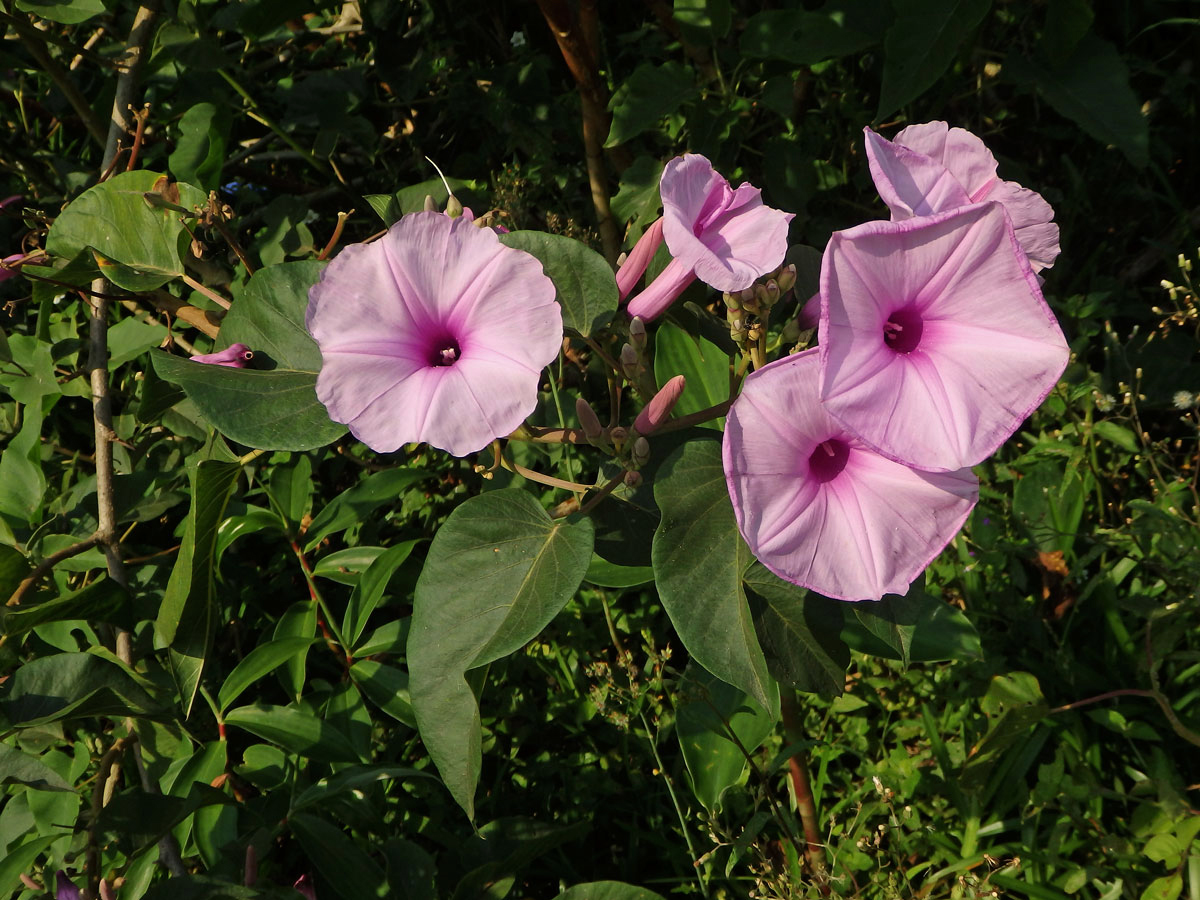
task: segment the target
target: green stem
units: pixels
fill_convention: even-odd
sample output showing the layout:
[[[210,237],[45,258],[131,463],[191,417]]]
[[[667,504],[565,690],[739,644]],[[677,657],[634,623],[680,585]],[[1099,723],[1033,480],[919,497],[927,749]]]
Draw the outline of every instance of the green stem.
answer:
[[[291,546],[299,561],[310,591],[310,596],[320,609],[325,620],[326,641],[335,645],[330,649],[340,650],[347,668],[354,662],[348,645],[340,631],[333,615],[317,586],[306,556],[298,543],[292,542]]]

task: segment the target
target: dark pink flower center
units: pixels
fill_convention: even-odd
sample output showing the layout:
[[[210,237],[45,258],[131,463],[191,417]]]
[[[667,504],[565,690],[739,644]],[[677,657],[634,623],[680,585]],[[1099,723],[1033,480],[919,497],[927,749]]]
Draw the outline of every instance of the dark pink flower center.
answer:
[[[842,472],[847,462],[850,448],[846,442],[837,438],[831,438],[818,445],[809,458],[809,470],[812,477],[820,483],[829,482]]]
[[[430,343],[429,365],[436,367],[453,366],[461,356],[461,348],[457,340],[451,336],[446,335]]]
[[[923,327],[922,319],[919,312],[911,306],[892,311],[883,327],[885,344],[893,351],[899,353],[910,353],[918,347],[922,335]]]

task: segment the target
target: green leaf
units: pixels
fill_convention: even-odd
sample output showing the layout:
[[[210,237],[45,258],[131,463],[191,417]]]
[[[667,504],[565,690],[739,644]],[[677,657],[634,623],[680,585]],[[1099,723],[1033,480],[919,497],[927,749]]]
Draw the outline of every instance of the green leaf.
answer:
[[[372,702],[391,717],[411,728],[418,728],[410,697],[408,674],[402,670],[368,659],[355,660],[350,672],[350,676]]]
[[[893,0],[897,17],[887,33],[885,44],[885,57],[877,120],[884,119],[931,87],[947,70],[963,43],[976,29],[991,7],[991,0]]]
[[[28,561],[21,552],[6,544],[0,544],[0,597],[6,600],[14,593],[21,583],[30,573],[32,569]],[[4,612],[16,612],[20,608],[8,608],[0,611],[0,632],[4,632],[3,619]]]
[[[168,159],[169,168],[179,181],[194,183],[207,192],[214,190],[219,186],[222,167],[226,157],[225,150],[231,123],[231,118],[228,107],[207,102],[200,102],[190,107],[183,115],[178,124],[179,137]]]
[[[612,563],[594,554],[585,574],[585,581],[598,586],[617,588],[631,587],[652,582],[654,578],[654,571],[652,567],[632,566],[623,566]]]
[[[186,716],[190,711],[220,614],[214,576],[214,552],[218,529],[241,468],[239,464],[209,459],[199,462],[189,473],[192,501],[179,551],[166,588],[155,625],[156,635],[169,648],[171,666]]]
[[[1029,729],[1048,715],[1049,708],[1036,678],[1028,672],[1014,672],[994,677],[981,703],[982,710],[989,716],[989,725],[985,734],[969,751],[959,782],[963,792],[973,792],[983,789],[1001,754],[1027,733]]]
[[[225,715],[226,725],[235,725],[292,753],[321,762],[359,762],[359,757],[347,737],[326,722],[302,710],[291,707],[258,704],[232,709]]]
[[[13,726],[26,728],[72,718],[108,716],[112,717],[153,715],[162,708],[121,666],[89,653],[62,653],[42,656],[20,665],[5,684],[6,692],[0,703],[0,722],[5,720]]]
[[[0,634],[15,638],[47,622],[81,619],[106,622],[130,628],[134,625],[130,609],[129,591],[109,578],[101,578],[86,587],[43,602],[28,602],[12,607],[0,607]]]
[[[318,806],[347,792],[368,789],[375,784],[396,779],[413,778],[436,780],[431,774],[410,768],[390,766],[352,766],[341,770],[336,774],[322,779],[308,787],[293,800],[289,816],[311,807]]]
[[[608,107],[612,114],[612,124],[604,147],[613,148],[650,129],[656,127],[660,119],[678,110],[681,105],[697,95],[694,74],[691,68],[676,62],[668,62],[658,66],[647,63],[640,64],[632,74],[615,92]]]
[[[152,171],[139,170],[119,174],[87,190],[67,206],[54,222],[47,237],[46,250],[50,254],[70,261],[87,249],[96,255],[103,274],[118,286],[131,291],[150,291],[184,274],[182,258],[189,241],[179,211],[147,202],[146,193],[152,191],[161,175]],[[189,210],[206,202],[206,194],[191,185],[179,183],[179,206]]]
[[[83,23],[96,16],[106,12],[108,5],[102,0],[19,0],[16,4],[18,9],[31,13],[41,18],[63,24],[71,25]]]
[[[754,626],[742,579],[754,560],[738,532],[725,481],[720,444],[714,440],[693,440],[674,451],[663,463],[654,482],[654,497],[663,516],[653,538],[652,557],[660,599],[688,652],[708,671],[754,698],[775,717],[779,711],[778,686],[771,677]]]
[[[695,337],[670,322],[665,322],[656,330],[654,341],[654,366],[656,382],[661,385],[678,373],[686,377],[686,386],[672,413],[677,417],[687,415],[727,401],[730,395],[729,357],[717,346],[703,337]],[[703,427],[724,430],[724,417],[704,423]]]
[[[321,558],[313,567],[312,572],[315,577],[322,577],[342,584],[353,585],[357,584],[365,570],[381,555],[386,552],[386,548],[375,546],[366,546],[360,545],[331,553]]]
[[[143,895],[142,900],[266,900],[277,896],[272,894],[266,894],[254,889],[232,884],[227,881],[197,876],[171,877],[155,885]]]
[[[1139,900],[1176,900],[1181,894],[1183,885],[1182,876],[1178,871],[1169,875],[1156,878],[1142,891]]]
[[[320,349],[305,327],[305,317],[308,301],[308,291],[319,279],[325,263],[314,260],[302,260],[267,266],[256,271],[222,322],[217,347],[223,349],[235,343],[244,343],[255,352],[254,368],[316,373],[322,364]]]
[[[1043,461],[1027,472],[1017,481],[1013,491],[1012,507],[1014,515],[1030,533],[1038,550],[1046,552],[1062,551],[1065,555],[1071,551],[1083,516],[1085,497],[1083,482],[1075,466],[1063,467],[1059,462]]]
[[[725,37],[730,28],[732,16],[730,0],[673,0],[673,17],[689,40],[706,44]]]
[[[34,790],[66,792],[70,792],[74,789],[56,772],[35,756],[29,755],[7,744],[0,743],[0,785],[20,784]]]
[[[658,188],[664,165],[659,159],[646,155],[638,155],[632,164],[621,173],[619,191],[611,200],[612,213],[618,220],[631,222],[631,232],[629,239],[634,241],[657,216],[661,205]]]
[[[19,845],[10,847],[6,855],[0,862],[0,894],[11,897],[20,883],[20,876],[31,868],[36,860],[55,842],[67,835],[63,833],[30,837]]]
[[[541,262],[545,273],[554,284],[562,311],[564,327],[587,338],[607,326],[618,305],[619,298],[614,272],[603,257],[579,241],[562,236],[533,231],[517,231],[499,236],[504,245],[528,252]]]
[[[429,477],[430,473],[424,470],[411,468],[395,468],[374,473],[336,497],[315,515],[305,535],[306,549],[311,550],[326,538],[362,521],[377,509],[388,503],[394,503],[402,492],[411,485]]]
[[[194,782],[188,785],[186,796],[151,794],[139,788],[118,794],[100,812],[98,822],[99,831],[115,838],[118,845],[127,856],[131,856],[160,840],[166,833],[182,823],[198,810],[207,806],[233,804],[233,798],[203,782]]]
[[[846,668],[850,660],[849,649],[840,637],[839,631],[843,620],[841,602],[821,597],[784,581],[756,561],[747,572],[743,580],[754,614],[756,630],[763,647],[772,676],[798,690],[815,693],[823,697],[836,697],[844,690]]]
[[[879,601],[864,601],[846,605],[847,621],[841,636],[853,647],[861,651],[899,659],[905,663],[937,661],[951,659],[968,661],[983,658],[978,632],[962,612],[925,592],[922,581],[913,584],[905,596],[888,595]],[[875,639],[876,643],[862,640],[864,632]]]
[[[1094,18],[1090,0],[1050,0],[1047,7],[1045,26],[1039,44],[1040,55],[1045,59],[1053,61],[1067,59],[1091,26]]]
[[[1129,71],[1118,51],[1112,44],[1089,32],[1080,39],[1072,55],[1049,66],[1015,54],[1011,54],[1005,65],[1006,74],[1017,82],[1033,82],[1044,97],[1058,113],[1070,119],[1102,144],[1116,146],[1135,167],[1144,168],[1149,162],[1149,139],[1147,118],[1141,114],[1141,105],[1130,84]]]
[[[614,881],[597,881],[573,886],[557,896],[554,900],[663,900],[662,896],[644,888]]]
[[[397,569],[404,563],[419,540],[408,540],[389,548],[371,564],[363,574],[353,591],[343,619],[342,635],[351,646],[355,646],[363,632],[371,615],[380,603],[389,582]]]
[[[168,333],[167,328],[158,322],[143,322],[129,316],[108,329],[108,344],[109,352],[108,369],[113,371],[122,364],[138,357],[152,348],[160,346]]]
[[[307,858],[336,894],[346,900],[365,900],[372,897],[388,897],[387,880],[382,869],[360,848],[359,844],[329,822],[306,813],[299,813],[288,816],[288,824],[302,847]]]
[[[676,697],[676,731],[697,799],[711,812],[719,811],[722,793],[741,778],[749,754],[753,753],[773,730],[774,721],[761,706],[743,692],[717,678],[695,663],[690,663]]]
[[[778,59],[799,66],[810,66],[828,59],[838,58],[870,47],[877,42],[877,38],[846,25],[843,16],[830,14],[826,9],[812,12],[799,9],[786,10],[770,10],[755,14],[747,22],[740,40],[740,48],[743,56],[758,59]]]
[[[191,362],[165,353],[155,353],[151,356],[157,375],[181,386],[203,416],[227,438],[250,447],[297,451],[314,449],[330,444],[346,432],[345,426],[332,422],[315,394],[316,372],[293,371],[281,369],[266,371],[242,369]]]
[[[303,637],[287,637],[271,640],[251,650],[234,668],[226,678],[220,689],[217,700],[219,709],[223,712],[249,686],[301,652],[306,651],[316,639]]]
[[[481,766],[481,729],[477,701],[465,677],[467,672],[509,655],[537,635],[564,606],[583,579],[594,546],[591,520],[552,519],[530,494],[515,488],[477,495],[458,506],[436,534],[415,591],[413,616],[407,651],[411,698],[422,738],[454,799],[473,817],[473,797]]]
[[[26,404],[23,409],[21,427],[15,436],[10,438],[0,457],[0,514],[15,526],[33,525],[42,516],[42,503],[46,482],[41,463],[41,433],[43,420],[41,400],[31,404]]]
[[[285,524],[288,537],[295,538],[301,523],[310,510],[314,490],[311,459],[304,455],[299,455],[291,462],[273,466],[268,477],[267,490],[269,501],[279,517]]]
[[[286,609],[277,622],[273,635],[275,639],[294,637],[313,638],[316,633],[316,604],[311,600],[299,600]],[[280,673],[279,679],[291,697],[297,699],[301,696],[306,680],[306,666],[307,650],[302,650],[285,662],[284,671]]]

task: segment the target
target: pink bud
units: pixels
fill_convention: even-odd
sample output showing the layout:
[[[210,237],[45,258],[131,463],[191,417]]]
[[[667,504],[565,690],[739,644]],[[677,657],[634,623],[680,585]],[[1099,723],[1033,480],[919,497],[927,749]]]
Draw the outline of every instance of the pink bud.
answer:
[[[663,242],[663,219],[660,217],[645,230],[616,274],[620,297],[623,301],[644,274],[650,262]]]
[[[309,875],[305,874],[299,877],[293,884],[293,888],[309,900],[316,900],[315,888]]]
[[[192,355],[191,360],[197,362],[228,367],[242,368],[253,359],[253,353],[248,346],[242,343],[234,343],[224,350],[208,354]]]
[[[8,206],[21,201],[24,199],[24,195],[11,195],[0,200],[0,209],[3,209]]]
[[[634,426],[639,435],[651,435],[664,422],[668,419],[673,408],[685,388],[686,382],[684,375],[677,375],[670,379],[649,402],[637,416]]]
[[[19,271],[17,268],[10,268],[7,264],[23,259],[25,255],[18,253],[0,259],[0,283],[17,275]]]
[[[589,440],[595,440],[601,436],[603,429],[597,414],[587,401],[581,397],[576,401],[576,412],[584,433]]]

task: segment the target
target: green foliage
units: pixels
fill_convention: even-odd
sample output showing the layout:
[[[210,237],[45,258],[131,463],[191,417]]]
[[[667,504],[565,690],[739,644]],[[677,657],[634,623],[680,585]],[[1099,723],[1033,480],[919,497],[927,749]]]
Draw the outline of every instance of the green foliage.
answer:
[[[1173,258],[1197,246],[1196,20],[1173,5],[965,0],[753,4],[715,0],[596,7],[595,32],[577,28],[566,47],[600,76],[584,90],[589,134],[606,147],[589,159],[581,139],[580,85],[535,4],[166,3],[156,13],[129,104],[151,103],[135,157],[131,132],[108,176],[93,130],[105,130],[138,6],[123,0],[18,0],[5,10],[0,200],[0,256],[47,253],[0,283],[0,581],[5,599],[43,562],[32,591],[0,611],[0,896],[31,900],[55,892],[55,874],[120,882],[121,899],[292,898],[303,874],[321,897],[651,899],[661,896],[1170,899],[1200,892],[1195,802],[1200,534],[1196,475],[1199,317],[1192,275]],[[979,473],[982,499],[963,531],[905,596],[856,605],[832,601],[782,581],[751,557],[732,521],[718,447],[721,419],[651,437],[649,462],[633,466],[628,446],[515,442],[460,462],[418,445],[373,455],[332,422],[314,394],[321,353],[303,328],[309,293],[329,256],[449,193],[431,158],[461,203],[513,229],[500,240],[534,254],[554,281],[569,332],[566,353],[542,375],[533,427],[572,429],[577,396],[626,427],[656,384],[686,374],[677,416],[716,406],[737,391],[739,362],[718,297],[695,287],[651,332],[638,386],[608,369],[629,336],[605,256],[629,249],[659,213],[658,179],[666,159],[690,149],[790,212],[798,285],[771,317],[771,357],[796,345],[788,318],[813,291],[828,234],[886,213],[871,189],[860,133],[937,119],[972,129],[997,153],[1000,176],[1037,189],[1054,205],[1065,249],[1043,288],[1072,341],[1073,363],[1045,404]],[[800,759],[810,776],[825,875],[814,873],[788,784]],[[90,371],[108,372],[113,485],[101,488]],[[106,503],[123,568],[110,573],[103,546],[53,561],[99,528]],[[242,342],[255,352],[246,370],[203,365],[185,358]],[[616,483],[609,497],[524,481],[517,469],[576,485]],[[787,736],[778,720],[780,694],[799,697]],[[93,324],[91,283],[102,275],[107,311]],[[615,247],[591,201],[609,195]],[[174,846],[185,876],[158,862]]]

